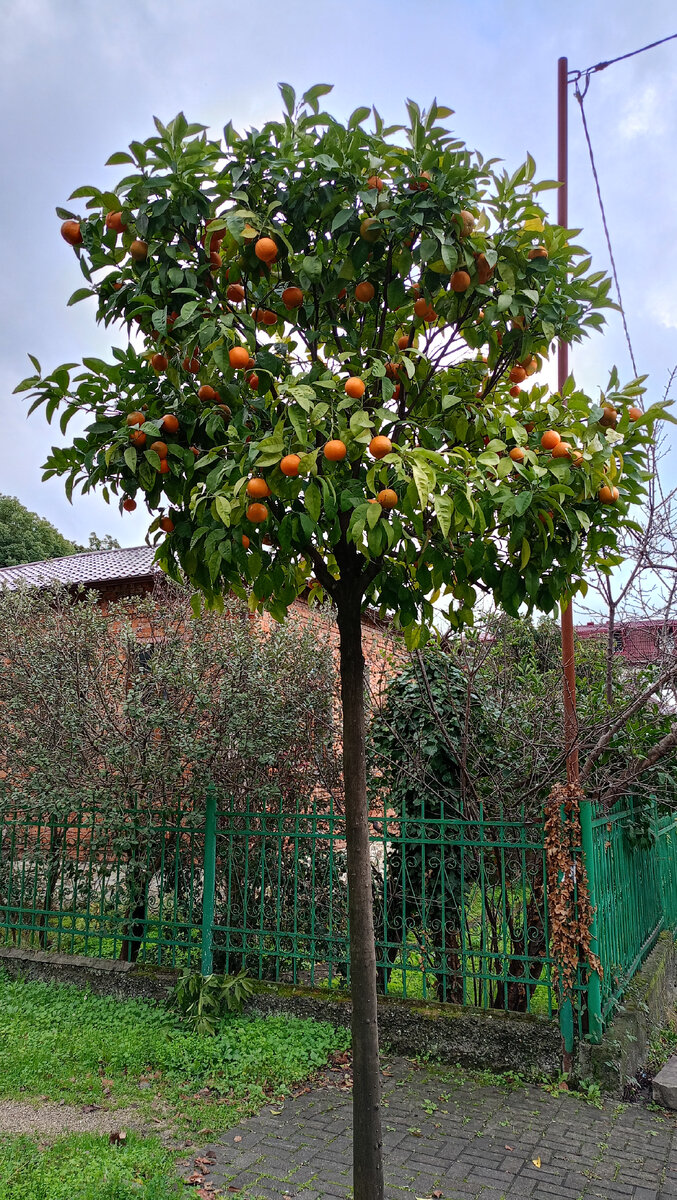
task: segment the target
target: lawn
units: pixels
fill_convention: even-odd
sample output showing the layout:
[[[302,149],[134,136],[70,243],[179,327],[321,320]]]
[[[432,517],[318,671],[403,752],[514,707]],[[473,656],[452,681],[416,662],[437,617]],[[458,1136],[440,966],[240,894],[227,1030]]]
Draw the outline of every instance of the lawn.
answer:
[[[140,1000],[122,1001],[63,986],[13,981],[0,973],[0,1098],[26,1100],[42,1097],[75,1105],[95,1104],[110,1108],[135,1107],[140,1126],[160,1121],[170,1128],[169,1144],[192,1135],[205,1142],[324,1065],[332,1052],[347,1049],[350,1035],[323,1022],[282,1017],[263,1019],[232,1014],[225,1017],[215,1037],[202,1037],[186,1029],[169,1009]],[[126,1147],[110,1146],[107,1137],[71,1135],[43,1151],[36,1147],[40,1139],[10,1138],[0,1139],[0,1200],[19,1195],[25,1200],[125,1200],[133,1196],[148,1200],[162,1200],[175,1194],[172,1155],[158,1138],[129,1137]]]

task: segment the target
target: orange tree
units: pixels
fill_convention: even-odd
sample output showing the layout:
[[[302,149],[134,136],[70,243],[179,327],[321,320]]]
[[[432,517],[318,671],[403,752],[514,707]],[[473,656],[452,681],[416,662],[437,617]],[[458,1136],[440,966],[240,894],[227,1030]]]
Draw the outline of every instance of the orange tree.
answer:
[[[108,362],[90,358],[43,375],[40,366],[20,386],[65,427],[72,416],[86,414],[90,422],[71,445],[52,449],[45,476],[64,475],[68,494],[97,487],[128,509],[145,502],[159,561],[171,576],[187,578],[209,605],[231,590],[281,619],[296,596],[332,597],[339,625],[353,1001],[354,1103],[354,1183],[356,1200],[382,1196],[376,984],[366,788],[361,612],[367,604],[391,616],[413,647],[427,638],[438,603],[454,628],[471,621],[478,592],[488,592],[510,615],[534,607],[553,613],[561,597],[584,587],[584,568],[613,564],[617,537],[642,489],[644,451],[660,408],[636,409],[641,381],[621,390],[615,375],[601,400],[591,400],[568,381],[564,395],[551,395],[533,379],[556,336],[572,342],[602,324],[609,286],[568,232],[546,220],[532,158],[510,176],[467,148],[440,124],[451,110],[407,104],[409,126],[388,126],[373,109],[374,132],[364,129],[371,110],[359,107],[344,125],[319,108],[328,85],[312,87],[299,102],[285,83],[283,118],[240,136],[229,123],[219,141],[181,115],[108,161],[130,167],[113,191],[77,188],[87,213],[57,210],[87,282],[69,301],[95,296],[101,323],[125,325],[133,336]]]

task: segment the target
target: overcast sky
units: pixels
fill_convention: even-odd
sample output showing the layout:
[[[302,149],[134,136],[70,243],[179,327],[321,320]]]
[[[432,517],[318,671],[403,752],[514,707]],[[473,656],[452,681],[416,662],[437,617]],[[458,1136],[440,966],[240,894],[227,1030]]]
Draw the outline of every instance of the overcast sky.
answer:
[[[514,167],[531,151],[541,177],[556,176],[556,61],[561,54],[580,70],[677,31],[675,0],[540,0],[336,0],[115,0],[2,0],[0,27],[2,206],[0,237],[4,273],[0,330],[0,392],[3,416],[0,441],[0,492],[14,495],[77,541],[86,541],[90,530],[113,533],[124,546],[140,543],[146,531],[143,512],[124,515],[94,496],[66,502],[61,481],[41,482],[41,464],[58,435],[39,412],[26,420],[26,402],[12,388],[30,369],[28,350],[46,367],[107,351],[111,334],[96,327],[89,301],[67,310],[68,295],[82,282],[74,254],[61,238],[54,210],[80,184],[114,184],[122,169],[103,167],[109,154],[153,133],[152,115],[167,121],[180,110],[218,132],[230,117],[238,129],[259,124],[279,112],[277,80],[290,81],[299,93],[316,81],[333,82],[336,89],[325,105],[342,118],[360,104],[374,103],[388,122],[401,120],[406,96],[426,106],[433,96],[456,111],[449,123],[469,145]],[[677,45],[677,40],[593,76],[586,106],[638,369],[650,374],[650,399],[660,398],[669,369],[677,360],[677,237],[674,194],[677,175]],[[577,104],[570,96],[570,225],[585,229],[580,241],[591,249],[599,269],[609,265]],[[591,389],[604,382],[612,363],[628,378],[631,367],[619,317],[613,314],[608,331],[573,352],[572,366],[579,382]]]

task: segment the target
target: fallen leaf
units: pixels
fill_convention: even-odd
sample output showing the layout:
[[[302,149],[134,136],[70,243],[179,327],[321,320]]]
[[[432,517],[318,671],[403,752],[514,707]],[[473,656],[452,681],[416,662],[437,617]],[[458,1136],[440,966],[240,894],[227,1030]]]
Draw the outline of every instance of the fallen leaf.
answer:
[[[504,1148],[505,1148],[505,1150],[512,1152],[513,1150],[514,1149],[510,1146],[506,1144]]]
[[[434,1200],[442,1200],[443,1194],[441,1190],[437,1189],[433,1190],[431,1194]]]
[[[537,1157],[533,1159],[532,1158],[532,1162],[535,1167],[539,1169],[541,1168],[541,1157]]]
[[[126,1131],[122,1130],[117,1131],[112,1131],[109,1136],[109,1144],[120,1144],[124,1145],[126,1143],[127,1135]]]
[[[240,1135],[236,1135],[233,1139],[235,1143],[238,1143],[242,1141],[242,1136]]]

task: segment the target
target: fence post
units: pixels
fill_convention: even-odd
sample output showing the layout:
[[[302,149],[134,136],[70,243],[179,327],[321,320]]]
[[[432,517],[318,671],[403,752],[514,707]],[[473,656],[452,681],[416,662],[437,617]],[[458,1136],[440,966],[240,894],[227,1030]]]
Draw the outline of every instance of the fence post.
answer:
[[[201,972],[203,976],[211,975],[213,970],[213,950],[212,946],[216,874],[216,793],[212,783],[207,789],[205,800],[205,834],[203,872],[203,910],[201,940]]]
[[[583,799],[580,806],[581,840],[583,862],[587,877],[587,882],[592,915],[590,933],[590,952],[597,956],[599,951],[597,905],[598,893],[595,864],[593,818],[593,806],[591,800]],[[599,973],[588,967],[587,998],[588,1022],[588,1036],[590,1041],[596,1044],[601,1041],[602,1033],[601,983]]]

